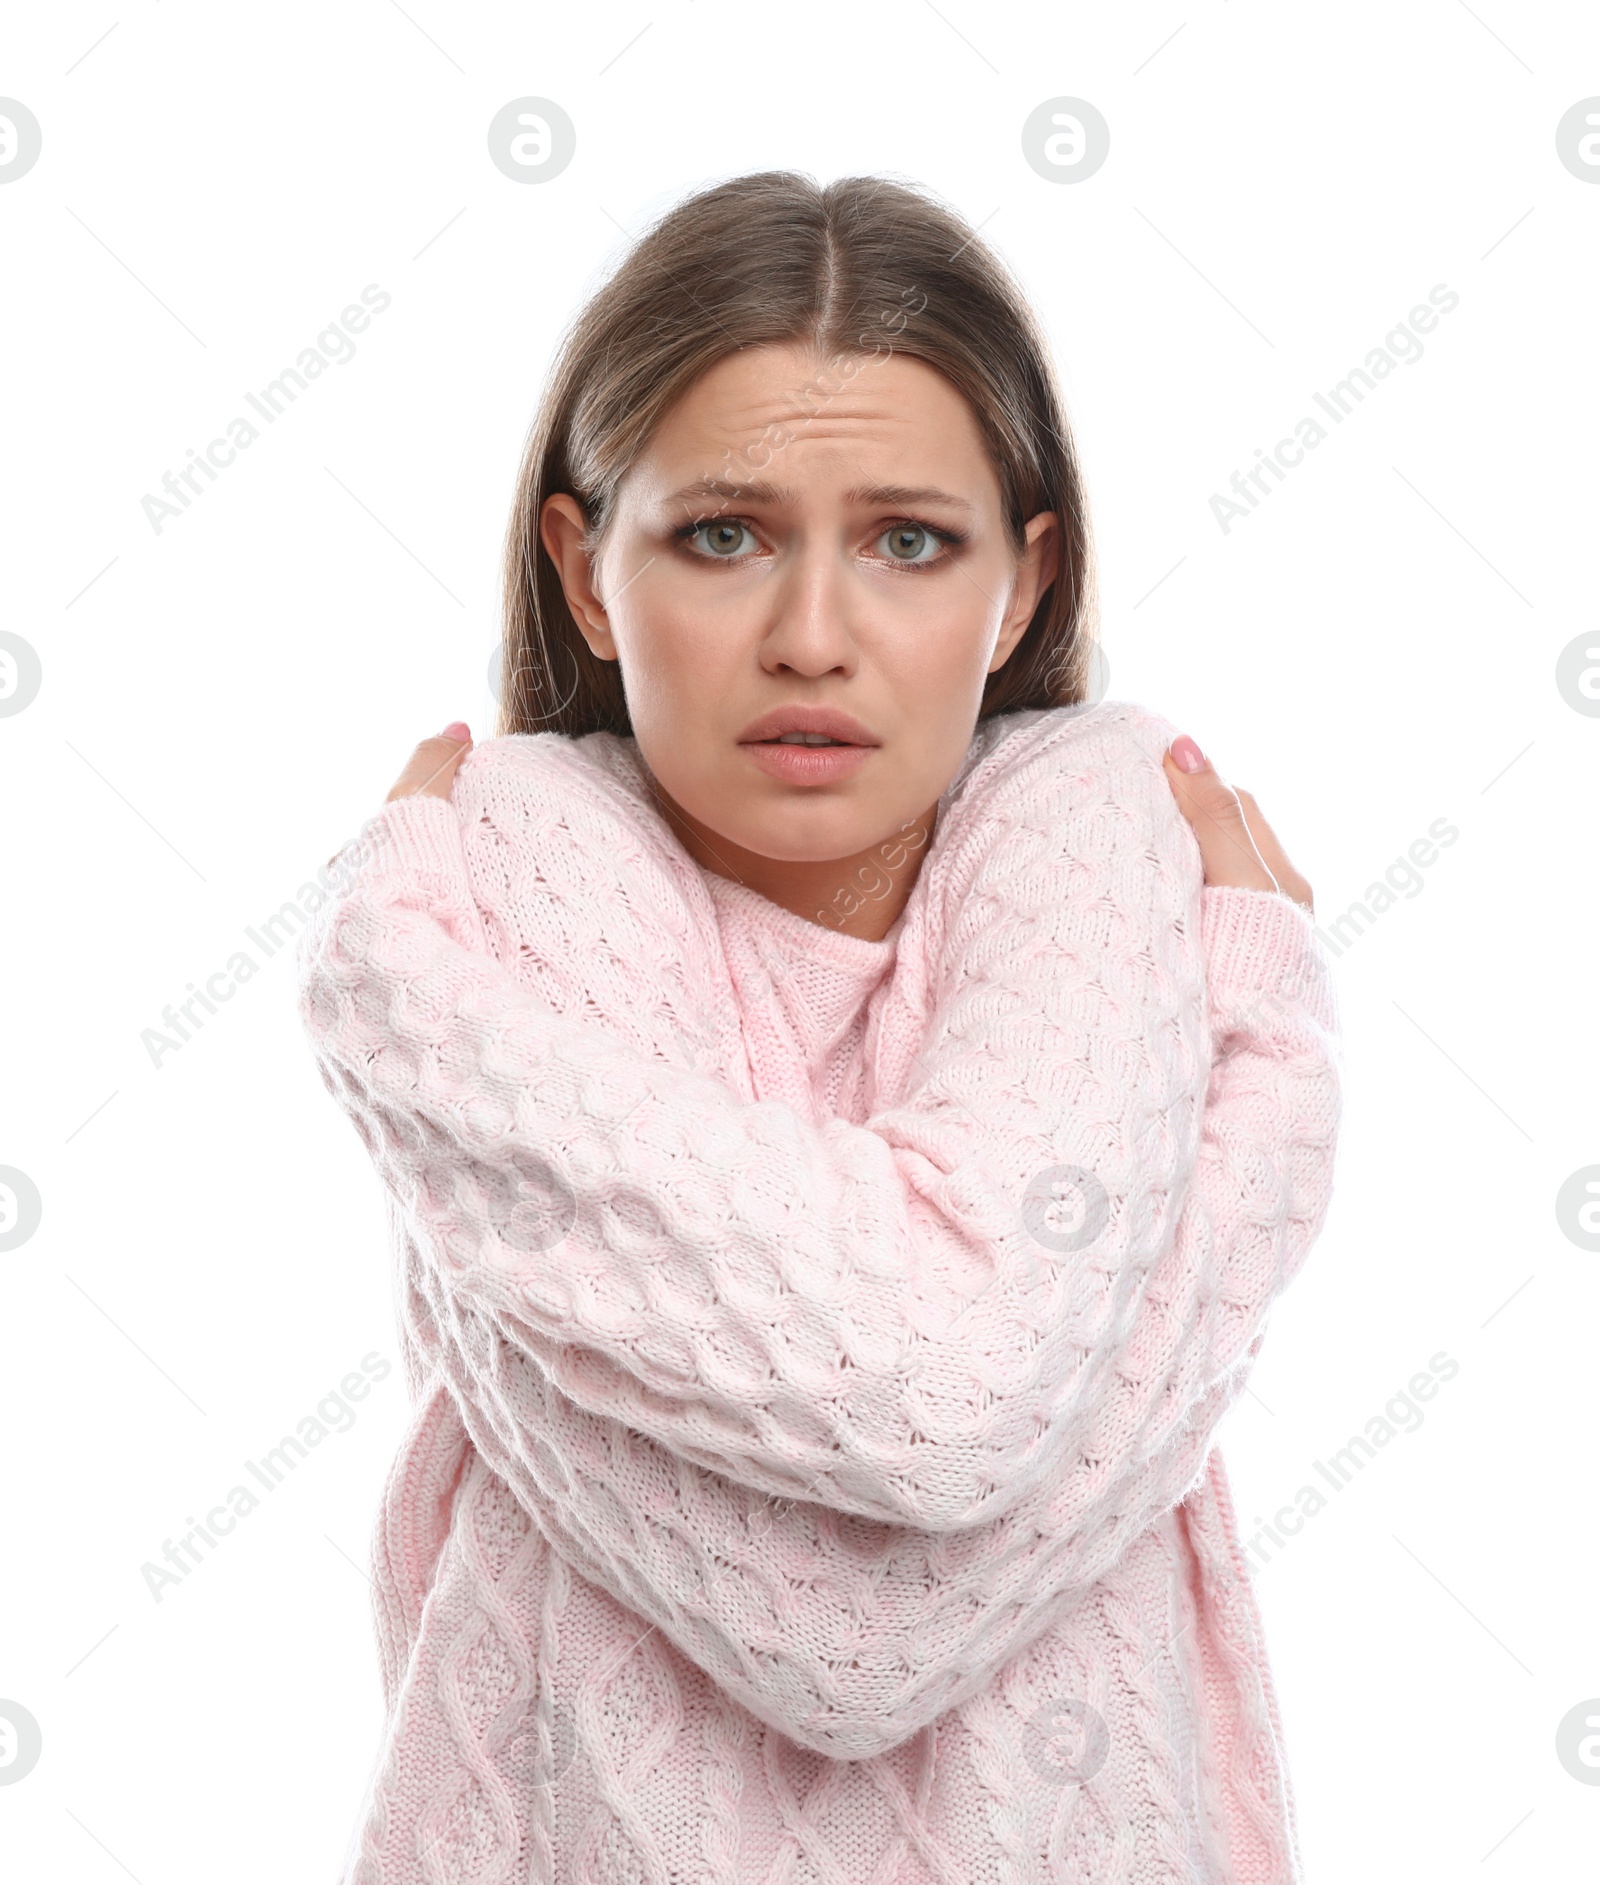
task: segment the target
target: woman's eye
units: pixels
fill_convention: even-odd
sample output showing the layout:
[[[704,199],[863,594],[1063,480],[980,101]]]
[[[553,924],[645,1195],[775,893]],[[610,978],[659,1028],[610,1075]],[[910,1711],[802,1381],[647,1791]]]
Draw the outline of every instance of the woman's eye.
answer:
[[[750,527],[738,519],[713,517],[679,529],[678,535],[699,553],[711,559],[732,561],[760,547]],[[942,560],[951,540],[926,525],[907,523],[890,527],[877,539],[877,548],[887,559],[909,566],[928,565]]]
[[[935,561],[944,547],[941,540],[926,527],[914,523],[891,527],[878,542],[888,545],[887,553],[891,560],[913,563]]]
[[[704,538],[711,555],[718,557],[729,557],[743,552],[742,538],[753,537],[747,526],[734,520],[714,519],[695,525],[690,535],[690,541]]]

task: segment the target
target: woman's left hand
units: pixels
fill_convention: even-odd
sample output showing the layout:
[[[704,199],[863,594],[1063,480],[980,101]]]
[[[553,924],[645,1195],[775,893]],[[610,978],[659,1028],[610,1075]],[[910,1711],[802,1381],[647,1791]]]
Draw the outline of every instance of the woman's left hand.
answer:
[[[1181,811],[1191,824],[1200,847],[1205,885],[1278,890],[1314,914],[1311,885],[1295,870],[1249,791],[1228,786],[1189,736],[1181,735],[1164,756],[1164,767]]]

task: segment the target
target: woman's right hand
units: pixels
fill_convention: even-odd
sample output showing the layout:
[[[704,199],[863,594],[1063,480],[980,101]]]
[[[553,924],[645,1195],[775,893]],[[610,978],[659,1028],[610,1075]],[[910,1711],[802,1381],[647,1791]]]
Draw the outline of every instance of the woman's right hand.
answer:
[[[440,734],[419,743],[406,767],[388,794],[386,802],[402,797],[417,795],[451,796],[455,774],[473,746],[466,723],[454,722]]]
[[[1229,786],[1187,734],[1178,737],[1164,756],[1164,767],[1180,809],[1194,830],[1201,852],[1205,885],[1278,890],[1314,915],[1312,888],[1291,863],[1249,791]]]
[[[404,797],[426,794],[449,798],[452,794],[455,775],[472,747],[470,729],[462,722],[453,722],[443,733],[418,743],[410,760],[386,798],[385,803]],[[324,870],[331,869],[340,854],[336,853],[325,862]]]

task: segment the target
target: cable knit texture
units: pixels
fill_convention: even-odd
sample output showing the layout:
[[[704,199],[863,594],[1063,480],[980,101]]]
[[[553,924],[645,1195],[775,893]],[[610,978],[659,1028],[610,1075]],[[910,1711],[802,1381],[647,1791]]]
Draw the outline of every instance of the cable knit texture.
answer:
[[[881,943],[846,935],[696,866],[660,814],[635,742],[609,734],[499,737],[470,753],[452,793],[389,802],[342,858],[341,880],[300,938],[300,1007],[324,1081],[373,1157],[385,1192],[413,1420],[380,1502],[374,1545],[375,1609],[388,1721],[341,1885],[1292,1885],[1301,1878],[1278,1712],[1215,1434],[1327,1212],[1340,1102],[1334,995],[1309,915],[1280,893],[1202,886],[1199,853],[1160,764],[1175,727],[1130,702],[985,720],[948,789],[907,907]]]

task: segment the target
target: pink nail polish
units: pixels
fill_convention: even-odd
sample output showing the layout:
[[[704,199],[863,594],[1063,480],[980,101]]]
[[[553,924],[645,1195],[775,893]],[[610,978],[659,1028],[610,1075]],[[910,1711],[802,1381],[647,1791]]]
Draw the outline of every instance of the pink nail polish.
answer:
[[[1171,751],[1177,764],[1187,773],[1194,773],[1203,770],[1207,762],[1201,750],[1189,735],[1183,733],[1172,743]]]
[[[471,737],[469,728],[466,723],[456,721],[447,726],[439,737],[452,739],[458,741],[468,741]]]

